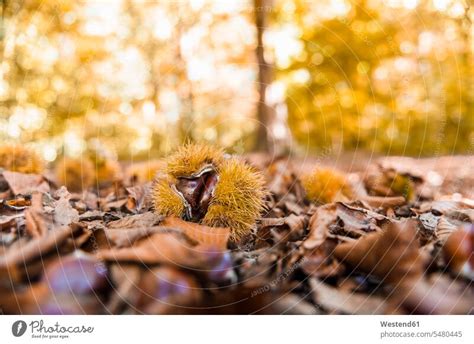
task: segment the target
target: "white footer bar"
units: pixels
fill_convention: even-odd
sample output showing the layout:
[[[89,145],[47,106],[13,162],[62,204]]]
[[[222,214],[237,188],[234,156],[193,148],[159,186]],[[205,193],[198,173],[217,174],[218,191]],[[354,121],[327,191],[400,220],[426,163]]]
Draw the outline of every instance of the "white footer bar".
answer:
[[[95,343],[100,342],[105,344],[120,343],[138,344],[151,342],[156,343],[167,343],[212,344],[283,343],[287,344],[300,343],[357,343],[474,343],[474,317],[468,316],[284,316],[23,316],[0,316],[0,343]]]

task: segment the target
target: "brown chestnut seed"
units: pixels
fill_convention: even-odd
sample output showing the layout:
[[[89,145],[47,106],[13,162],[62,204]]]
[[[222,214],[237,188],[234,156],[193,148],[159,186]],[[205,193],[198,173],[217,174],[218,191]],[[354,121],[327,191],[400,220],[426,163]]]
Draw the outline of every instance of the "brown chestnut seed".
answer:
[[[198,221],[204,217],[206,213],[214,193],[218,180],[218,176],[213,166],[211,165],[205,165],[198,173],[188,176],[178,177],[177,184],[173,188],[182,199],[185,206],[185,220]]]

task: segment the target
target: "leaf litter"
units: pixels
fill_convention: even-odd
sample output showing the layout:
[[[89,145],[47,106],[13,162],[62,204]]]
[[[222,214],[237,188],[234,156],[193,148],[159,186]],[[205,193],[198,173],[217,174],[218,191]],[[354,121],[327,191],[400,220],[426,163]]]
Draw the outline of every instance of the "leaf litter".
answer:
[[[252,155],[247,160],[265,173],[268,183],[267,209],[248,234],[236,243],[230,240],[230,228],[209,227],[175,218],[155,215],[150,198],[151,183],[132,185],[129,179],[97,189],[72,194],[63,186],[59,187],[43,176],[4,171],[0,173],[0,251],[0,309],[7,314],[355,314],[471,314],[474,310],[474,224],[474,202],[470,187],[452,188],[463,183],[453,177],[447,178],[446,190],[425,180],[419,165],[409,160],[377,162],[364,173],[354,174],[358,182],[354,199],[325,204],[317,204],[306,201],[298,170],[288,159],[269,160],[266,156]],[[399,175],[409,179],[414,193],[402,196],[391,186]]]

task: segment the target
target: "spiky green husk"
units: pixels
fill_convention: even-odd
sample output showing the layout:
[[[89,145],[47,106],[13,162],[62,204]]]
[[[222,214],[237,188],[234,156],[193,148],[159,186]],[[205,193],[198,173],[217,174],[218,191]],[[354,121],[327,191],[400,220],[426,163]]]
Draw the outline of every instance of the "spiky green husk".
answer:
[[[178,149],[176,152],[167,159],[167,167],[166,169],[167,173],[175,177],[188,176],[199,171],[205,164],[211,164],[217,167],[224,161],[224,154],[222,150],[212,146],[206,145],[187,144]]]
[[[87,188],[91,187],[94,180],[94,167],[91,161],[87,158],[74,159],[70,158],[63,158],[56,166],[56,174],[58,181],[60,185],[65,185],[69,191],[76,192],[87,189]]]
[[[152,196],[154,208],[157,213],[162,215],[169,216],[183,217],[185,211],[185,207],[183,202],[176,192],[172,189],[172,185],[175,183],[175,179],[171,176],[163,173],[159,173],[156,178],[154,183]]]
[[[346,198],[351,198],[353,192],[345,176],[339,172],[331,169],[315,169],[313,172],[302,177],[302,184],[306,192],[307,199],[313,202],[323,204],[329,203]]]
[[[0,146],[0,167],[6,170],[23,173],[31,173],[35,174],[42,173],[44,169],[44,162],[37,153],[32,150],[20,145],[12,144],[7,144]]]
[[[264,178],[262,174],[256,171],[252,167],[237,159],[233,158],[224,162],[220,167],[219,172],[219,180],[216,187],[214,196],[207,212],[203,219],[203,223],[209,226],[214,226],[227,227],[231,228],[231,236],[235,241],[247,233],[260,215],[264,207],[264,198],[266,194],[264,187]]]

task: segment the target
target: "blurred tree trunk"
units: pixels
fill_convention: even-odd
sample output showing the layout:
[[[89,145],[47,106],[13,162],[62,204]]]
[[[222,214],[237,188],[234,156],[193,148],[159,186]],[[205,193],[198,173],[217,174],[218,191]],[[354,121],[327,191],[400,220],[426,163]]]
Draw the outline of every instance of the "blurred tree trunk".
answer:
[[[258,87],[259,99],[257,107],[257,118],[258,124],[256,135],[254,148],[259,151],[274,152],[273,142],[270,131],[271,125],[275,116],[275,109],[268,104],[266,97],[267,88],[273,81],[273,66],[266,61],[263,40],[264,33],[268,23],[268,14],[272,7],[272,0],[254,0],[254,6],[255,22],[257,34],[257,41],[256,54],[258,66]]]
[[[181,18],[178,21],[177,27],[178,27],[176,40],[178,43],[176,53],[176,71],[178,76],[177,81],[176,90],[179,95],[182,107],[182,109],[178,123],[178,133],[180,144],[194,142],[196,141],[195,134],[195,126],[194,99],[193,86],[191,80],[188,79],[186,67],[186,61],[182,53],[180,42],[185,30],[183,28],[192,26],[192,23],[184,23]]]

